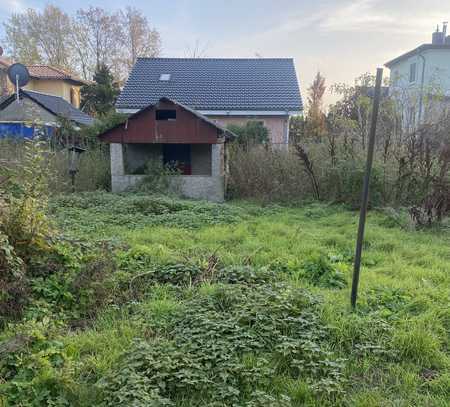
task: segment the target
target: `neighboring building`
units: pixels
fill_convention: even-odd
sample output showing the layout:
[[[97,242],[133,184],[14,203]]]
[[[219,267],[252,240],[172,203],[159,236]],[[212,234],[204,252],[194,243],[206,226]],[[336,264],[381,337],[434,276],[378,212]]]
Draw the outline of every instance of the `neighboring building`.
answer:
[[[62,97],[63,99],[72,104],[76,108],[80,108],[80,90],[82,85],[89,83],[60,68],[53,67],[48,65],[26,65],[30,74],[30,82],[23,88],[33,91],[40,92]],[[11,83],[7,77],[7,69],[14,62],[4,57],[0,57],[0,96],[10,94],[14,92],[15,86]]]
[[[402,107],[404,120],[412,125],[430,119],[432,113],[441,110],[443,106],[441,103],[436,111],[436,105],[431,106],[429,101],[438,99],[447,105],[450,97],[450,36],[447,36],[447,26],[445,22],[442,31],[438,28],[433,34],[431,43],[424,44],[384,64],[390,69],[390,94],[399,100]]]
[[[224,200],[227,170],[227,141],[235,135],[201,114],[182,104],[167,98],[161,98],[157,103],[150,105],[129,116],[127,120],[98,136],[101,141],[110,143],[112,187],[113,192],[120,192],[134,186],[145,177],[146,165],[152,160],[157,160],[162,165],[176,166],[180,174],[171,178],[172,187],[177,188],[181,194],[187,197],[205,199],[219,202]]]
[[[76,126],[88,126],[93,124],[94,119],[76,108],[61,97],[46,94],[23,89],[19,91],[19,101],[17,101],[15,93],[8,96],[0,97],[0,138],[5,136],[32,137],[38,132],[49,135],[53,134],[54,129],[58,127],[60,119],[64,118],[69,120]]]
[[[261,121],[268,128],[271,142],[275,146],[287,147],[289,140],[289,119],[291,115],[301,114],[303,107],[293,59],[268,59],[264,58],[242,59],[198,58],[139,58],[134,67],[116,104],[117,111],[125,113],[134,113],[143,108],[156,103],[161,97],[167,97],[188,106],[222,126],[233,124],[243,124],[250,120]]]

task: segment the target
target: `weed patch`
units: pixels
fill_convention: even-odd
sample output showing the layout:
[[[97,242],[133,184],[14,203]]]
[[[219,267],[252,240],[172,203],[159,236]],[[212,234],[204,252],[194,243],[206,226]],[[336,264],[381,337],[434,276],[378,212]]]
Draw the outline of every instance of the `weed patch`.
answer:
[[[50,210],[60,226],[67,230],[78,235],[95,234],[112,227],[142,228],[148,226],[162,226],[194,229],[211,225],[229,224],[241,221],[249,216],[245,209],[229,205],[190,201],[141,194],[117,195],[97,192],[72,195],[63,195],[51,201]],[[258,211],[263,212],[263,208]]]
[[[105,405],[115,404],[125,394],[129,397],[127,406],[139,401],[133,394],[143,395],[148,398],[155,394],[176,404],[182,400],[190,405],[256,405],[262,401],[276,403],[278,399],[265,393],[270,386],[271,379],[275,373],[295,378],[301,376],[316,395],[339,395],[343,390],[343,362],[326,349],[323,339],[327,328],[321,324],[318,315],[317,299],[304,290],[294,290],[284,285],[248,287],[244,285],[218,285],[206,296],[195,296],[185,301],[183,309],[171,322],[172,329],[162,337],[151,341],[139,341],[130,352],[126,353],[116,369],[106,378],[99,383],[104,395]],[[287,395],[279,395],[279,400],[289,401]],[[137,391],[135,386],[142,384]]]

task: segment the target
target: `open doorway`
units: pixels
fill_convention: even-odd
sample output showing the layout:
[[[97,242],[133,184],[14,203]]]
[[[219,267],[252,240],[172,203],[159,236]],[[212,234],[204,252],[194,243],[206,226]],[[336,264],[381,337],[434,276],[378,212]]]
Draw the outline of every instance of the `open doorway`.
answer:
[[[192,175],[191,149],[191,144],[163,144],[163,162],[165,166],[168,166],[179,171],[183,175]]]

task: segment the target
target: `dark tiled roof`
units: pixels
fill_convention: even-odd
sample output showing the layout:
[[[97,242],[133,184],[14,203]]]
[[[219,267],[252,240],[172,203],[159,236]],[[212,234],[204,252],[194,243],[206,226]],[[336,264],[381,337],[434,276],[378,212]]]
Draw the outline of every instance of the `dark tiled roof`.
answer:
[[[173,99],[196,110],[211,110],[280,111],[297,111],[302,110],[302,103],[293,59],[206,59],[176,58],[139,58],[135,65],[125,86],[116,104],[116,108],[129,109],[140,109],[155,103],[162,97]],[[170,74],[170,81],[160,81],[161,74]]]
[[[450,44],[423,44],[418,47],[410,51],[405,53],[394,59],[386,63],[384,65],[390,69],[396,63],[427,50],[433,49],[444,50],[450,50]]]
[[[76,108],[61,97],[22,89],[21,92],[39,104],[52,113],[59,117],[63,117],[80,124],[87,125],[93,125],[94,119],[90,116]]]

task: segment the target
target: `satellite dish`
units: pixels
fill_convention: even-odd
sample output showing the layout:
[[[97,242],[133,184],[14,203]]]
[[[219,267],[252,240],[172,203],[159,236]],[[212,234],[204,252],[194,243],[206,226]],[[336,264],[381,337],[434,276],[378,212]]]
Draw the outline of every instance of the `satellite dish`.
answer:
[[[8,77],[12,83],[17,87],[19,88],[24,86],[29,82],[30,76],[28,70],[25,65],[19,63],[15,63],[10,66],[7,71]],[[18,91],[18,89],[15,90]]]

